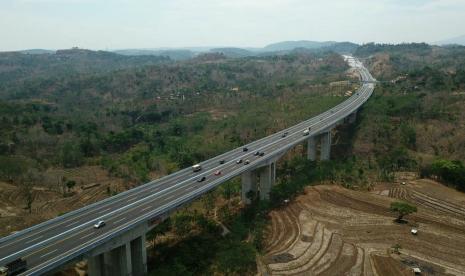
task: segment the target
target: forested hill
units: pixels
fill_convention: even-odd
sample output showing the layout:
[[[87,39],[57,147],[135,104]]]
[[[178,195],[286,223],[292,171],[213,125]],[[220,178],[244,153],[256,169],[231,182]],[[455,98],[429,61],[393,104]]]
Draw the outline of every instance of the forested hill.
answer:
[[[374,77],[381,81],[377,87],[374,95],[364,107],[357,137],[354,144],[354,155],[371,164],[376,160],[380,175],[389,178],[397,171],[416,171],[425,176],[433,175],[465,191],[465,132],[464,128],[465,124],[465,47],[461,46],[440,47],[423,44],[402,44],[398,45],[368,44],[359,48],[356,53],[364,57],[364,63],[368,66]]]
[[[211,53],[183,62],[169,62],[164,59],[141,57],[124,57],[102,52],[76,51],[65,51],[52,55],[20,57],[34,60],[41,74],[27,74],[19,69],[16,78],[10,74],[9,82],[0,87],[0,126],[2,130],[0,137],[0,179],[16,183],[19,176],[26,170],[33,168],[41,173],[51,168],[74,168],[88,164],[101,165],[114,175],[128,178],[139,182],[148,180],[151,173],[165,173],[191,164],[283,128],[324,110],[343,100],[344,89],[330,88],[329,82],[347,79],[346,72],[348,67],[340,55],[332,53],[317,54],[297,53],[287,55],[234,59],[229,59],[220,54]],[[58,76],[52,73],[55,68],[66,67],[68,63],[71,71],[61,71]],[[25,63],[11,63],[11,68],[30,68]],[[157,64],[128,68],[138,63],[153,62]],[[124,69],[108,71],[119,66]],[[77,60],[76,55],[83,57]]]
[[[59,50],[53,53],[30,54],[23,52],[0,52],[0,87],[5,86],[27,80],[42,78],[46,79],[59,77],[64,78],[74,74],[89,74],[112,71],[120,69],[144,66],[170,62],[169,57],[157,56],[125,56],[109,52],[101,51],[95,51],[80,49],[70,49],[66,50]]]

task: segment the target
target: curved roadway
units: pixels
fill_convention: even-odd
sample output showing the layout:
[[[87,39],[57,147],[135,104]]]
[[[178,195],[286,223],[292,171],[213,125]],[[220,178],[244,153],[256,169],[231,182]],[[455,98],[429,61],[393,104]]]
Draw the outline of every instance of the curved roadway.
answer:
[[[39,274],[54,268],[72,259],[139,224],[168,212],[174,208],[186,203],[226,181],[246,171],[258,166],[267,160],[284,152],[314,135],[326,131],[355,111],[371,96],[374,88],[374,79],[361,63],[350,57],[346,57],[349,64],[359,72],[363,84],[356,93],[345,101],[325,112],[282,131],[245,145],[250,150],[244,153],[241,147],[215,157],[201,163],[203,169],[195,174],[191,168],[187,168],[96,203],[77,210],[0,239],[0,266],[13,260],[22,257],[27,260],[28,268],[25,274]],[[99,229],[94,229],[92,224],[101,219],[105,220],[106,226]],[[236,164],[237,159],[250,160],[250,164]],[[310,136],[303,136],[302,131],[311,127]],[[253,155],[258,150],[266,154],[262,157]],[[198,177],[206,176],[206,181],[197,182]],[[216,170],[221,170],[222,174],[218,176],[213,175]],[[287,137],[282,137],[282,132],[288,132]],[[225,164],[220,164],[220,160],[225,160]]]

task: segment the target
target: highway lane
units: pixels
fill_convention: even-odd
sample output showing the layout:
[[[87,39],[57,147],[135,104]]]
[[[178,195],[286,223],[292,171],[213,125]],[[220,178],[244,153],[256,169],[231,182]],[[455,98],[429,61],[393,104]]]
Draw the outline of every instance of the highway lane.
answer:
[[[164,204],[169,204],[173,198],[191,191],[195,192],[194,189],[200,188],[205,185],[202,183],[198,183],[194,181],[178,188],[177,190],[173,190],[166,194],[160,197],[157,197],[155,202],[147,202],[142,205],[131,208],[107,221],[108,225],[113,225],[117,226],[124,223],[125,225],[132,218],[159,207]],[[55,250],[52,252],[47,252],[48,256],[53,257],[53,255],[59,256],[65,252],[72,250],[76,246],[80,245],[79,240],[90,238],[97,240],[107,233],[112,231],[112,229],[107,227],[108,231],[103,231],[100,229],[95,231],[90,227],[85,229],[78,235],[80,238],[73,242],[53,247],[53,248],[57,247],[61,250]],[[270,146],[267,146],[261,150],[266,152],[270,152],[274,150],[278,150],[287,145],[295,143],[300,143],[309,137],[303,137],[302,130],[291,136],[291,141],[284,139]],[[240,167],[253,166],[254,161],[259,161],[266,157],[256,157],[251,153],[243,155],[243,158],[248,158],[253,162],[249,165],[238,165],[231,161],[223,171],[223,173],[227,178],[229,173],[231,177],[236,175],[234,172]],[[328,127],[328,120],[325,120],[312,125],[316,132]],[[37,252],[36,260],[39,264],[45,253]],[[338,111],[329,117],[339,118],[338,113],[344,112],[346,108]],[[365,101],[365,97],[359,97],[358,101],[361,102]],[[64,244],[66,240],[58,242]],[[36,262],[30,261],[31,265]],[[333,121],[329,124],[332,124],[336,121]],[[71,238],[77,235],[75,234]]]
[[[31,241],[40,238],[45,239],[58,233],[61,233],[83,223],[98,219],[99,216],[103,215],[110,210],[112,210],[126,204],[129,199],[137,200],[146,196],[146,194],[159,191],[170,187],[174,181],[177,181],[186,177],[192,177],[197,175],[190,169],[184,170],[182,174],[178,174],[171,178],[163,178],[151,185],[144,188],[146,189],[139,190],[134,193],[129,193],[124,197],[111,201],[107,204],[98,206],[95,208],[75,215],[50,226],[37,229],[29,234],[26,234],[19,238],[13,240],[9,244],[8,242],[0,243],[0,249],[8,247],[13,251],[19,251],[24,244],[23,241],[26,240]],[[240,147],[225,155],[221,155],[202,163],[203,169],[209,169],[215,167],[221,169],[222,165],[218,166],[221,159],[236,159],[243,154],[242,147]],[[277,134],[246,145],[252,151],[255,147],[259,147],[265,144],[281,139],[281,133]],[[326,112],[316,117],[285,130],[291,134],[300,129],[303,124],[319,121],[319,118],[323,117],[330,112]],[[19,247],[14,247],[15,242]],[[93,214],[96,217],[88,217]]]
[[[41,229],[37,229],[30,233],[13,240],[10,243],[6,242],[0,243],[0,249],[9,247],[13,251],[19,251],[24,244],[23,241],[26,240],[30,241],[39,238],[45,239],[50,236],[63,232],[90,220],[95,220],[106,212],[117,208],[122,205],[126,204],[129,198],[136,200],[146,196],[147,193],[154,192],[164,189],[169,188],[173,182],[187,177],[191,177],[198,174],[193,173],[189,167],[181,173],[177,174],[170,178],[163,178],[144,188],[133,193],[129,193],[124,197],[118,198],[105,204],[92,209],[82,212],[49,226],[47,225]],[[215,167],[220,169],[223,167],[219,166],[219,160],[224,159],[237,159],[242,153],[242,147],[221,155],[202,163],[202,165],[206,170]],[[269,136],[249,144],[246,146],[252,150],[265,144],[281,139],[281,133],[275,135]],[[319,121],[319,119],[326,116],[331,113],[328,111],[285,130],[291,134],[300,129],[304,125],[310,123]],[[15,247],[15,243],[20,246]],[[95,215],[92,219],[91,215]]]
[[[124,197],[116,198],[106,204],[99,205],[92,209],[80,213],[76,213],[77,218],[71,217],[67,220],[61,221],[59,227],[51,228],[54,225],[46,225],[46,234],[50,235],[46,237],[38,231],[31,232],[31,236],[26,236],[28,242],[32,242],[50,239],[49,236],[56,236],[58,230],[61,233],[68,231],[66,227],[70,227],[79,233],[77,234],[69,232],[70,236],[78,235],[80,239],[90,237],[89,228],[87,225],[80,225],[80,223],[92,224],[94,220],[109,210],[113,210],[124,211],[128,203],[133,201],[138,204],[132,204],[133,208],[127,210],[150,210],[144,205],[146,201],[150,199],[147,195],[156,192],[161,194],[157,200],[163,199],[173,189],[173,183],[186,177],[190,177],[190,181],[194,180],[197,174],[193,174],[190,169],[185,169],[180,173],[176,173],[172,175],[150,183],[150,185],[144,185],[143,189],[136,190],[133,194],[129,193],[125,194]],[[330,110],[335,111],[334,114],[328,111],[308,120],[298,124],[288,129],[290,138],[295,132],[300,132],[303,126],[320,122],[320,118],[328,118],[338,116],[339,112],[344,106],[348,106],[353,102],[363,98],[365,84],[360,91],[360,98],[352,97]],[[250,153],[243,153],[241,147],[202,163],[206,170],[219,167],[223,170],[228,170],[227,165],[219,165],[218,161],[226,157],[235,159],[243,155],[249,155],[253,152],[252,148]],[[261,139],[247,145],[249,148],[258,147],[279,141],[284,141],[284,145],[290,142],[281,138],[282,131],[272,135]],[[53,253],[60,253],[62,250],[55,249],[48,252],[42,253],[52,246],[43,242],[44,249],[39,249],[35,254],[42,254],[39,258],[43,258],[46,253],[48,258],[52,258]],[[195,191],[197,186],[187,185],[182,187],[181,194],[189,190]],[[115,217],[109,216],[104,219],[111,221],[118,218],[120,214],[111,213]],[[364,72],[360,72],[362,79],[366,78]],[[21,247],[24,248],[24,244],[13,250],[22,250]],[[29,255],[32,261],[34,253]],[[1,257],[5,256],[2,249]],[[6,248],[14,247],[9,244]],[[4,246],[5,242],[2,242],[0,246]],[[206,173],[201,173],[198,175],[203,175]],[[54,240],[49,241],[53,244]],[[173,198],[167,198],[168,201]],[[60,226],[66,223],[64,227]],[[123,204],[124,208],[120,208]],[[123,222],[121,218],[118,219]]]
[[[102,206],[103,211],[108,210],[107,206]],[[220,159],[221,156],[220,157],[213,159],[214,161],[208,163],[215,163],[216,161],[215,159]],[[187,174],[193,175],[191,174],[193,173],[189,170],[187,170]],[[77,223],[75,222],[73,222],[68,225],[72,226]],[[141,193],[141,194],[146,192],[147,191],[143,190],[139,192]],[[240,147],[236,152],[240,154]],[[323,117],[325,115],[329,112],[326,112],[322,114]],[[294,130],[291,128],[288,130],[291,132]],[[65,221],[60,224],[63,224],[67,222],[68,221]],[[256,143],[251,143],[251,145],[258,144]],[[61,226],[60,229],[61,232],[63,230]],[[300,127],[301,124],[300,124],[296,126],[299,127]],[[125,201],[124,197],[121,201]],[[316,119],[319,117],[321,117],[321,115],[315,118]],[[95,213],[96,210],[91,210]],[[131,196],[132,195],[127,195],[127,197]],[[278,135],[274,135],[275,137],[279,135],[278,133]],[[179,178],[183,177],[181,176],[177,177]],[[116,206],[110,206],[113,208]],[[77,221],[78,224],[81,221]],[[171,181],[174,179],[170,179]],[[305,123],[304,121],[302,124]],[[261,140],[257,141],[260,142]],[[224,155],[224,154],[222,155],[223,157]],[[235,157],[234,155],[233,158]],[[49,230],[51,229],[46,229]],[[265,142],[267,142],[266,140]],[[33,238],[32,236],[31,238]],[[107,209],[104,209],[105,208]]]
[[[133,208],[129,209],[115,217],[112,218],[108,221],[109,225],[113,222],[114,224],[127,223],[127,218],[137,217],[138,213],[148,211],[152,208],[156,208],[159,204],[169,203],[172,198],[173,200],[173,192],[177,196],[196,189],[204,185],[203,183],[198,183],[194,182],[192,183],[188,183],[188,186],[180,186],[177,190],[173,190],[169,193],[157,198],[157,202],[148,202],[141,206],[137,206]],[[278,149],[280,149],[284,146],[294,143],[300,143],[308,138],[302,136],[301,131],[294,134],[291,141],[287,141],[284,139],[270,147],[262,149],[267,152]],[[238,165],[233,162],[222,172],[226,175],[230,173],[234,174],[238,167],[247,166],[253,166],[254,160],[259,160],[265,157],[256,157],[249,153],[243,157],[251,160],[252,164],[248,165]],[[61,249],[50,252],[46,252],[52,257],[54,253],[58,256],[68,249],[72,250],[74,243],[69,243],[55,246]],[[328,126],[328,120],[325,120],[312,125],[316,132],[320,131]],[[79,235],[80,239],[85,238],[94,233],[92,228],[86,228]],[[344,108],[334,113],[331,117],[338,117],[340,112],[344,112],[347,108]],[[366,98],[364,97],[359,97],[358,102],[364,102]],[[39,263],[41,258],[43,258],[43,253],[37,256]],[[98,236],[94,238],[97,240],[102,237]],[[110,232],[113,230],[108,227],[108,231]],[[102,236],[107,232],[102,231]],[[60,241],[61,244],[64,241]]]

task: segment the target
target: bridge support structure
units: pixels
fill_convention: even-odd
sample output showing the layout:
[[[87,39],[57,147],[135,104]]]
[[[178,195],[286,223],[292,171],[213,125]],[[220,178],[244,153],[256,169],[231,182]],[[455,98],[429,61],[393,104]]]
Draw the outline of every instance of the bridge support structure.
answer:
[[[146,234],[147,229],[146,225],[141,225],[115,238],[104,244],[97,247],[87,254],[88,266],[88,275],[93,276],[111,276],[115,275],[128,276],[146,275],[147,271]]]
[[[347,119],[350,124],[352,124],[356,122],[357,115],[357,111],[355,111],[352,113],[347,117],[349,119]]]
[[[242,184],[242,189],[241,193],[242,197],[242,202],[247,205],[251,203],[252,199],[256,198],[258,194],[261,201],[262,200],[268,200],[270,197],[271,188],[275,185],[276,179],[276,168],[277,158],[249,171],[244,172],[241,176]]]
[[[322,133],[321,134],[309,137],[308,141],[307,150],[307,159],[311,161],[316,161],[317,157],[317,143],[319,139],[320,145],[320,160],[322,161],[329,160],[330,158],[331,149],[332,137],[331,130]]]

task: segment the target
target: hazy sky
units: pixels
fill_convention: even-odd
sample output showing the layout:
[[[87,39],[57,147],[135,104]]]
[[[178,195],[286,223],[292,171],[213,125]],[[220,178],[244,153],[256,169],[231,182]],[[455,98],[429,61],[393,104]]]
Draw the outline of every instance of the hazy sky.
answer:
[[[36,48],[58,49],[76,46],[84,48],[98,49],[145,48],[195,46],[262,46],[274,42],[286,40],[327,40],[365,42],[404,42],[421,41],[432,42],[465,34],[465,0],[105,0],[0,0],[0,51]]]

